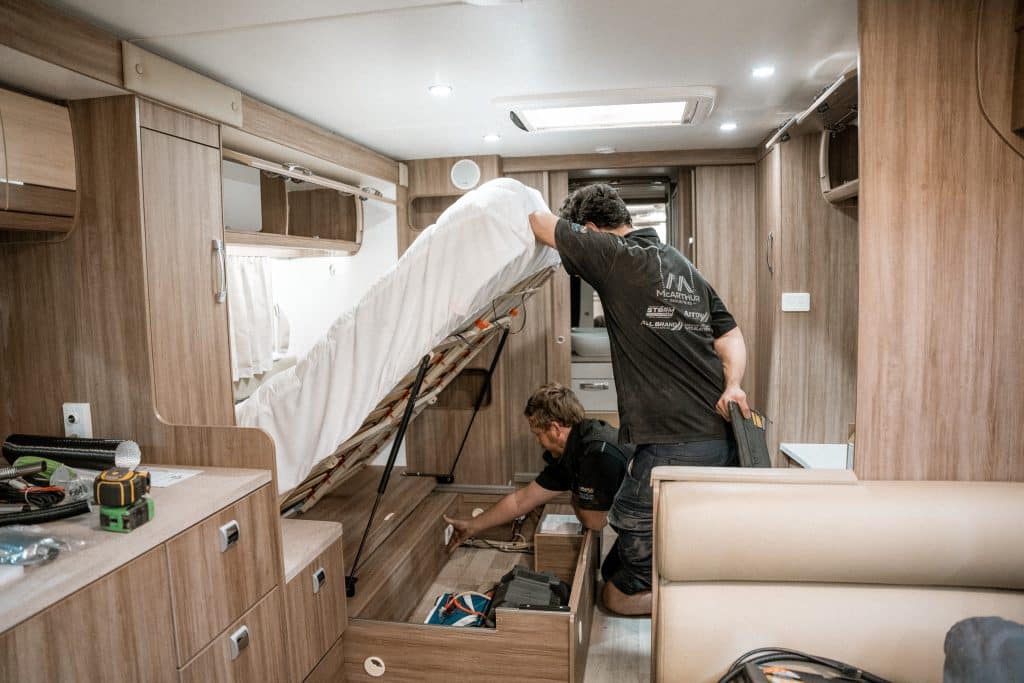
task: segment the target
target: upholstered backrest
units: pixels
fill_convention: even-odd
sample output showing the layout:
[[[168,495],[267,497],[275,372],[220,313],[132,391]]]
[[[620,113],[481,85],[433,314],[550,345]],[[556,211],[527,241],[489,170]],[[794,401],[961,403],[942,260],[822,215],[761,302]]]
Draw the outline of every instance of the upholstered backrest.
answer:
[[[715,681],[734,658],[757,646],[784,646],[845,660],[896,681],[941,681],[944,633],[960,618],[993,614],[1024,622],[1024,532],[1024,484],[977,482],[857,482],[851,473],[808,470],[697,470],[693,468],[656,468],[652,475],[655,486],[655,562],[654,669],[658,680]]]

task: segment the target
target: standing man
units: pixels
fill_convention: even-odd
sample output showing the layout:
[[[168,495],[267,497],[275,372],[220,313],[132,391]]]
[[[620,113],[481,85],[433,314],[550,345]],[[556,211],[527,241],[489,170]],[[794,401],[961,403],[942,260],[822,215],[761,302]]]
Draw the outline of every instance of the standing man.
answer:
[[[568,272],[588,282],[600,295],[608,330],[621,419],[620,442],[638,445],[609,515],[609,523],[620,535],[602,569],[605,580],[603,595],[606,608],[628,616],[651,613],[652,492],[650,478],[652,468],[663,465],[726,466],[737,464],[735,443],[727,423],[729,401],[738,403],[746,417],[750,412],[741,385],[746,363],[746,349],[740,329],[712,287],[681,253],[661,242],[653,228],[633,229],[628,208],[611,186],[599,183],[576,190],[562,205],[559,218],[545,211],[530,214],[531,226],[538,241],[557,249]]]
[[[603,420],[584,419],[584,409],[571,389],[556,383],[542,385],[529,399],[524,412],[531,431],[545,450],[544,456],[547,466],[528,486],[509,494],[496,504],[475,518],[465,520],[444,518],[456,530],[448,547],[451,552],[467,539],[487,529],[511,521],[550,501],[564,491],[572,491],[572,503],[578,517],[586,528],[598,530],[606,526],[608,511],[623,479],[632,449],[618,445],[618,431]]]

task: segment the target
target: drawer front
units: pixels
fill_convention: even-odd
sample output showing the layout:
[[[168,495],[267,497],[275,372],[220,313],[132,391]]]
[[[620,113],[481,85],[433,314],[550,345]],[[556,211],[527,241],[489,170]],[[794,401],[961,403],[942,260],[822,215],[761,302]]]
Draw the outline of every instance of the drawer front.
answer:
[[[577,362],[572,364],[571,373],[573,379],[609,378],[613,377],[612,363],[583,363]]]
[[[292,679],[301,680],[307,675],[341,635],[347,623],[344,565],[342,551],[342,539],[338,538],[334,543],[288,582],[285,588],[285,604],[288,641],[292,667]]]
[[[172,622],[169,590],[166,578],[166,555],[163,547],[158,547],[66,598],[43,612],[0,635],[0,680],[23,683],[59,681],[149,681],[170,683],[178,678],[172,642]],[[74,555],[57,561],[75,563]],[[4,589],[16,597],[17,586]]]
[[[600,378],[573,378],[572,387],[586,411],[613,412],[618,409],[616,389],[614,379],[610,376]]]
[[[304,679],[304,683],[344,683],[346,679],[344,669],[344,662],[343,639],[339,638],[327,653],[319,662],[314,670]]]
[[[281,558],[277,529],[278,520],[275,497],[269,484],[171,540],[167,545],[171,587],[173,599],[178,660],[180,666],[187,661],[278,583]]]
[[[179,672],[181,683],[245,683],[256,681],[271,683],[288,681],[286,654],[282,647],[282,619],[281,592],[276,588],[239,620],[229,625],[205,650]]]

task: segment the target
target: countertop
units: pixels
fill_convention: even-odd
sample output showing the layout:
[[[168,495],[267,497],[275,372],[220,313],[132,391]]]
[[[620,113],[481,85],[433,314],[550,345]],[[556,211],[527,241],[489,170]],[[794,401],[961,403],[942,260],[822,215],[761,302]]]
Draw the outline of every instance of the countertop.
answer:
[[[61,553],[53,562],[35,567],[25,567],[23,575],[0,587],[0,632],[6,631],[158,546],[185,530],[271,481],[270,470],[214,468],[194,468],[171,465],[152,465],[153,469],[193,470],[201,473],[168,487],[151,489],[150,496],[154,499],[155,515],[151,521],[128,533],[107,532],[99,528],[99,507],[94,504],[92,513],[42,525],[45,532],[56,537],[64,536],[87,543],[83,548]]]

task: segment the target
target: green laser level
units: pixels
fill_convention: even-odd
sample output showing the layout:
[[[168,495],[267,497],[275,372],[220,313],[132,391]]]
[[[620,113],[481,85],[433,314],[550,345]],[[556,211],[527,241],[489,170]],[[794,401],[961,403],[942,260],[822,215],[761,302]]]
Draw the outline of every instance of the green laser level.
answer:
[[[101,506],[100,511],[100,525],[102,529],[115,532],[126,533],[144,524],[155,517],[155,508],[152,498],[144,497],[131,506],[123,507],[115,507]]]

